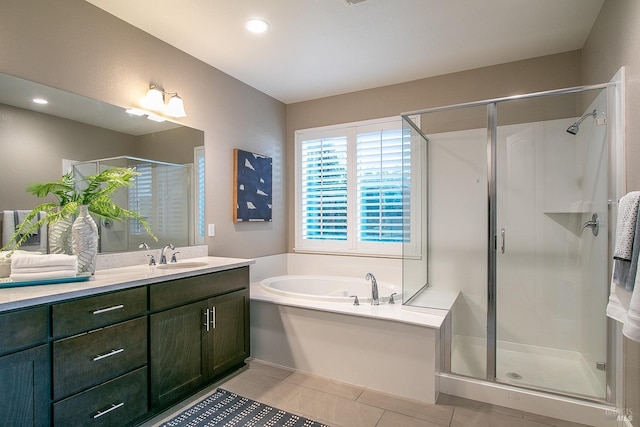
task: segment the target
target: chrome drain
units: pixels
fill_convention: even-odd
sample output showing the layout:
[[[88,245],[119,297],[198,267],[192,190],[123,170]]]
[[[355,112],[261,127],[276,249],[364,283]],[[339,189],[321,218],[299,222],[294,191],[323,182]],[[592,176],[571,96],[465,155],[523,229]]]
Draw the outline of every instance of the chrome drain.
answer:
[[[523,378],[521,375],[515,372],[509,372],[505,375],[508,377],[515,380],[522,380]]]

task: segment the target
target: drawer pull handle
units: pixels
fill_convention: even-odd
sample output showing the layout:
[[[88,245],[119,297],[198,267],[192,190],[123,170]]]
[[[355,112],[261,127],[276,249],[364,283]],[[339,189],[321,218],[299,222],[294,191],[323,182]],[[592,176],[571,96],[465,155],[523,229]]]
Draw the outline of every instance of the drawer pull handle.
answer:
[[[214,330],[216,327],[216,307],[212,307],[211,310],[212,312],[211,325]]]
[[[98,411],[93,417],[93,419],[96,419],[109,413],[112,411],[124,406],[124,402],[121,402],[117,404],[111,404],[113,405],[109,408],[103,411]]]
[[[94,362],[97,361],[113,356],[124,351],[124,348],[119,348],[121,349],[115,349],[108,353],[103,354],[95,357],[93,359]]]
[[[95,315],[100,314],[107,312],[124,308],[124,305],[115,305],[117,306],[107,307],[109,308],[100,309],[93,311],[94,316]]]

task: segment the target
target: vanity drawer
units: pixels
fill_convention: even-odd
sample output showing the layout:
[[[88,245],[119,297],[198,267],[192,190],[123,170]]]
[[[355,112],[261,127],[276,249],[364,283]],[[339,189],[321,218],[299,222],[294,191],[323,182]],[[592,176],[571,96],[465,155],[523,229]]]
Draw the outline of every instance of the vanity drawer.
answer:
[[[115,323],[144,314],[146,310],[146,287],[142,286],[128,290],[115,292],[52,305],[52,322],[53,336],[57,337],[75,334]]]
[[[66,397],[81,390],[98,384],[131,370],[147,364],[147,317],[142,317],[90,332],[53,342],[53,382],[54,400]]]
[[[205,274],[156,284],[149,286],[150,294],[150,303],[152,312],[165,309],[208,298],[217,295],[249,287],[249,267],[243,267],[235,269]]]
[[[85,427],[92,426],[125,426],[142,417],[147,411],[147,368],[144,367],[54,404],[53,409],[54,426],[70,427],[75,426]]]
[[[47,320],[48,316],[48,310],[46,306],[42,306],[0,314],[0,354],[9,352],[18,349],[36,345],[45,342],[48,336]]]

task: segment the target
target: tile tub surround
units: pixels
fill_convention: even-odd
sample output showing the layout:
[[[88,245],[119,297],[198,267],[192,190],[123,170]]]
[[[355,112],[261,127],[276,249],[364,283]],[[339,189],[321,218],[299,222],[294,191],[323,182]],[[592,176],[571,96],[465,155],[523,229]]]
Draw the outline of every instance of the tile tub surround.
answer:
[[[195,258],[182,258],[182,262],[204,262],[204,266],[173,269],[161,269],[143,264],[98,270],[90,280],[84,282],[64,283],[48,285],[29,286],[0,289],[0,312],[79,297],[88,296],[103,292],[107,292],[183,278],[251,265],[254,261],[250,259],[229,258],[204,256]]]
[[[491,426],[518,427],[588,427],[583,424],[578,424],[499,406],[441,394],[435,404],[427,404],[372,390],[359,386],[338,382],[273,365],[257,360],[251,360],[247,369],[216,384],[144,423],[140,427],[158,426],[186,408],[214,392],[218,386],[248,398],[336,427],[487,427]]]

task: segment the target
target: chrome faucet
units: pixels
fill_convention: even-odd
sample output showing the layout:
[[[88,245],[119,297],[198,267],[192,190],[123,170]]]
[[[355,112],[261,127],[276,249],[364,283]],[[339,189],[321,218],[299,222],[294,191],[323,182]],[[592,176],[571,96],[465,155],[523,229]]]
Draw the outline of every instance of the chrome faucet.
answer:
[[[162,249],[160,261],[160,264],[167,264],[167,260],[165,252],[166,250],[167,249],[175,250],[175,246],[171,243],[169,243],[169,244],[163,247]]]
[[[149,257],[149,266],[155,266],[156,264],[155,258],[154,258],[153,254],[148,253],[147,255],[146,253],[146,257]],[[143,242],[139,245],[140,250],[141,249],[145,249],[147,251],[151,250],[147,243]]]
[[[365,277],[365,280],[371,280],[372,288],[372,300],[371,304],[374,305],[379,305],[379,299],[377,282],[374,275],[371,273],[367,273]]]

